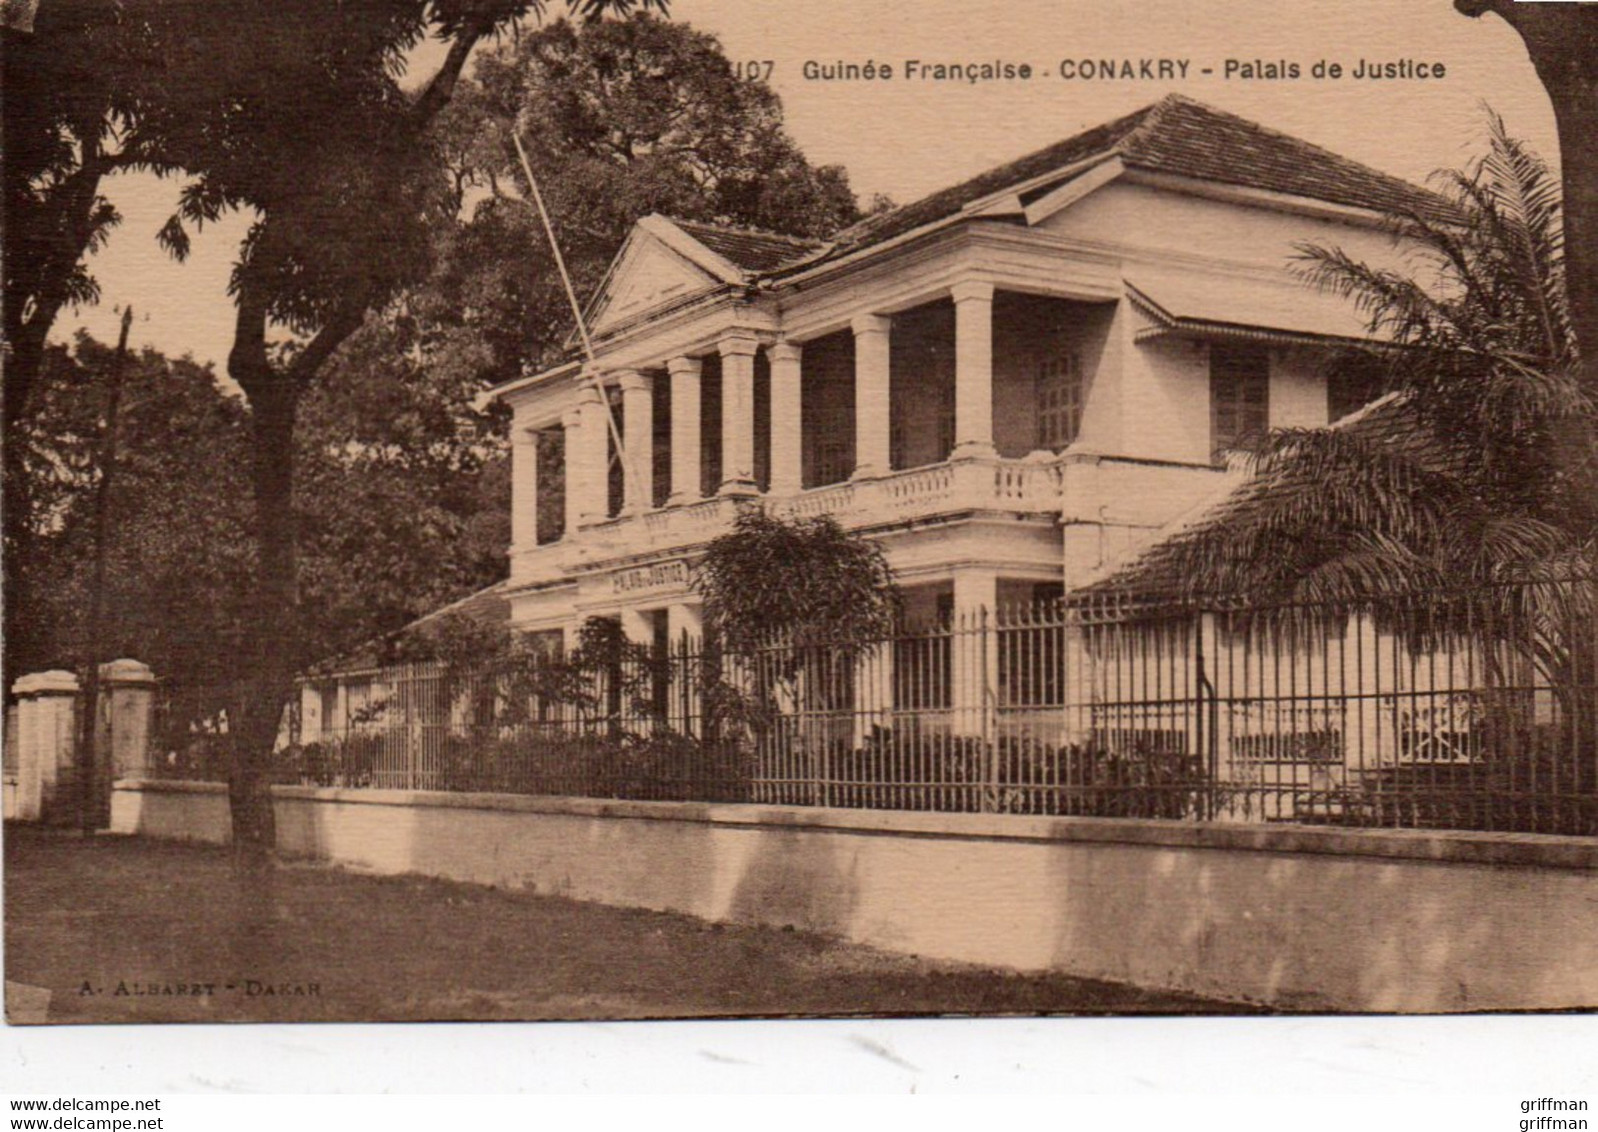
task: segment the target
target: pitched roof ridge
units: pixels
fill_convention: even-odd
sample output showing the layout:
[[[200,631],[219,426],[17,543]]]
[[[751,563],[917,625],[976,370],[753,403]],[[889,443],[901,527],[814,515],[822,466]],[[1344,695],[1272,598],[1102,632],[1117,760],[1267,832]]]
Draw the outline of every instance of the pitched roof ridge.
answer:
[[[1355,167],[1429,197],[1437,196],[1434,191],[1358,160],[1283,130],[1269,126],[1237,113],[1176,92],[1171,92],[1150,108],[1150,116],[1121,140],[1123,146],[1154,130],[1144,128],[1158,123],[1173,106],[1182,105],[1243,125],[1254,131],[1333,160],[1342,165]]]
[[[1208,110],[1212,109],[1206,104],[1171,91],[1155,102],[1144,107],[1139,120],[1116,141],[1109,151],[1119,156],[1124,156],[1128,147],[1156,129],[1172,105],[1185,104]]]
[[[663,213],[666,219],[679,226],[698,227],[707,228],[722,232],[754,236],[762,238],[781,240],[802,247],[811,248],[826,242],[817,238],[800,236],[752,226],[693,219]]]
[[[1169,95],[1164,99],[1147,104],[1118,118],[1088,126],[1066,137],[1030,150],[998,165],[945,185],[881,213],[868,216],[835,232],[832,238],[835,243],[847,244],[856,233],[881,226],[888,218],[919,206],[940,195],[951,193],[1002,170],[1034,160],[1052,151],[1063,149],[1071,143],[1101,131],[1115,138],[1102,149],[1089,155],[1070,160],[1062,160],[1060,167],[1072,165],[1098,154],[1114,154],[1129,135],[1142,125],[1143,119],[1166,101],[1179,96]],[[1033,178],[1022,176],[1009,185]],[[1117,129],[1125,129],[1124,133],[1116,136]],[[992,191],[1000,191],[1009,184]]]

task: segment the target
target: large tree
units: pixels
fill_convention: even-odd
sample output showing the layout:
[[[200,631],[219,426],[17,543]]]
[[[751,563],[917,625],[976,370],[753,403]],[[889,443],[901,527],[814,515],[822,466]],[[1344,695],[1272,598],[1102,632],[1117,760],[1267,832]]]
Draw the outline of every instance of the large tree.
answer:
[[[591,294],[634,222],[651,211],[810,236],[825,236],[858,218],[858,207],[841,166],[811,167],[783,129],[780,100],[762,80],[739,77],[714,37],[642,12],[624,20],[577,24],[561,21],[484,54],[442,121],[454,187],[471,215],[464,229],[449,246],[432,295],[474,329],[491,352],[496,378],[511,377],[562,352],[572,328],[569,305],[509,137],[519,129],[580,294]]]
[[[332,10],[310,3],[230,8],[233,31],[257,44],[250,53],[233,50],[237,42],[140,24],[145,64],[164,79],[214,61],[216,72],[172,99],[154,82],[140,102],[84,114],[82,129],[137,142],[143,164],[188,175],[178,211],[160,237],[176,255],[185,254],[191,229],[236,208],[255,212],[231,285],[239,312],[228,372],[246,394],[252,578],[239,588],[243,635],[229,655],[251,679],[237,710],[238,758],[231,779],[236,841],[257,852],[273,840],[264,784],[281,704],[308,646],[337,648],[374,623],[405,617],[443,590],[486,580],[487,551],[442,563],[429,549],[440,535],[484,547],[492,538],[492,506],[471,515],[451,477],[480,470],[487,453],[471,443],[415,444],[438,419],[393,413],[373,432],[339,417],[340,399],[375,376],[401,407],[442,355],[482,374],[483,335],[467,319],[432,319],[422,283],[441,246],[461,260],[454,220],[474,177],[489,187],[485,212],[529,218],[503,154],[463,167],[461,153],[503,144],[508,123],[537,119],[542,99],[563,96],[563,79],[520,92],[498,129],[464,146],[456,122],[440,125],[473,44],[543,5],[509,0],[445,3],[370,0]],[[687,97],[717,96],[717,111],[681,139],[685,150],[670,161],[635,160],[566,170],[578,191],[555,203],[564,228],[599,194],[635,184],[586,261],[594,279],[632,218],[652,209],[808,231],[823,231],[854,217],[854,202],[839,171],[811,171],[781,132],[771,92],[738,84],[710,40],[691,41],[700,78]],[[396,79],[401,55],[429,31],[449,42],[445,62],[417,91],[402,90]],[[310,626],[300,619],[296,516],[309,519],[307,590],[318,598]],[[427,531],[408,577],[369,568],[393,565],[395,533],[419,527]],[[581,56],[587,29],[565,24],[543,44]],[[87,152],[79,134],[58,132],[64,179]],[[676,34],[660,21],[627,22],[628,34],[653,42]],[[639,55],[583,66],[614,86],[613,65],[646,69]],[[583,0],[570,6],[589,16],[652,2]],[[64,247],[79,278],[93,232]],[[497,363],[514,365],[525,352],[511,334],[501,341]],[[387,584],[380,602],[352,579],[352,570]],[[390,346],[407,351],[407,366],[370,365]],[[372,339],[352,353],[340,350],[362,326]],[[304,491],[295,491],[295,452],[309,469]],[[471,312],[475,304],[444,292],[441,306]],[[541,258],[515,265],[522,278],[548,267]],[[669,41],[660,66],[667,71],[683,62]],[[535,337],[535,352],[560,339],[563,327]],[[287,349],[272,346],[274,327],[295,335]],[[541,162],[566,144],[545,139]],[[737,124],[714,137],[722,111]],[[307,394],[309,427],[295,430]],[[688,152],[698,147],[714,155],[708,166]],[[314,495],[322,507],[294,506]]]
[[[235,844],[244,859],[264,860],[276,838],[267,779],[281,712],[292,688],[299,636],[298,563],[294,517],[295,425],[301,397],[334,353],[374,311],[427,272],[435,229],[454,220],[448,182],[431,127],[453,96],[469,55],[479,42],[544,9],[541,0],[368,0],[335,6],[310,5],[317,19],[274,5],[274,18],[317,33],[298,36],[267,30],[248,52],[232,87],[212,105],[161,121],[157,144],[166,159],[192,176],[162,240],[178,255],[187,248],[188,226],[214,219],[227,209],[249,207],[255,214],[230,283],[237,310],[227,370],[250,404],[253,523],[258,567],[249,595],[243,661],[252,677],[238,707],[229,790]],[[400,86],[404,54],[428,33],[449,45],[435,74],[413,92]],[[591,17],[660,0],[573,0],[570,6]],[[279,358],[270,344],[271,327],[284,326],[300,337],[297,347]]]
[[[196,708],[211,714],[243,675],[244,609],[254,565],[248,478],[249,420],[243,399],[222,389],[211,369],[148,349],[132,355],[120,379],[123,389],[114,437],[107,434],[116,353],[81,332],[73,345],[48,348],[39,398],[14,433],[34,510],[7,519],[5,661],[11,674],[53,667],[79,668],[120,655],[145,660]],[[341,655],[503,575],[508,522],[508,473],[496,443],[479,433],[469,403],[476,388],[475,371],[423,365],[406,346],[404,319],[354,341],[308,389],[297,429],[295,517],[300,535],[301,631],[295,654],[305,660]],[[94,511],[108,458],[116,463],[107,528],[106,620],[97,638],[88,618],[96,557]]]
[[[3,323],[7,353],[4,377],[5,422],[9,427],[26,412],[40,374],[47,337],[62,306],[95,301],[99,287],[86,266],[85,255],[103,244],[121,217],[102,189],[106,177],[126,169],[170,170],[170,165],[147,146],[140,124],[153,99],[183,100],[204,85],[193,72],[170,73],[160,58],[174,41],[176,5],[149,0],[52,0],[43,4],[30,25],[7,21],[0,34],[7,91],[0,114],[6,160],[0,168],[7,248],[4,267]],[[187,7],[187,34],[221,48],[216,38],[231,21]]]
[[[776,101],[764,84],[738,79],[713,38],[649,15],[624,20],[557,24],[492,50],[433,129],[449,173],[444,187],[461,222],[437,229],[435,270],[364,321],[312,384],[300,416],[302,587],[306,597],[301,657],[315,662],[389,633],[421,614],[503,576],[509,505],[502,413],[478,414],[471,402],[484,385],[561,348],[570,328],[570,310],[531,202],[524,199],[507,132],[519,121],[537,152],[545,196],[579,287],[599,279],[633,222],[654,209],[812,233],[847,222],[857,214],[841,170],[813,170],[783,133]],[[664,88],[697,107],[690,120],[673,125],[617,92],[643,75],[671,76]],[[549,114],[545,102],[581,103],[584,113],[562,113],[556,138],[532,126]],[[557,450],[544,449],[542,475],[555,484],[565,474]],[[598,133],[632,140],[597,157],[591,139]],[[596,200],[604,201],[602,226],[592,231]],[[558,521],[558,489],[545,525]],[[701,151],[718,156],[702,166]]]
[[[133,656],[150,663],[162,676],[186,687],[217,686],[240,675],[236,660],[243,636],[242,601],[253,567],[243,469],[247,438],[246,410],[240,398],[222,393],[210,368],[148,350],[133,355],[120,375],[115,352],[81,333],[72,347],[50,346],[45,353],[40,395],[10,439],[20,450],[15,456],[33,485],[30,513],[6,516],[6,665],[11,673]],[[117,467],[109,501],[113,521],[106,527],[104,639],[94,640],[89,618],[97,552],[94,511],[108,461]],[[111,383],[123,385],[113,435],[108,434]]]
[[[418,320],[402,308],[368,319],[307,388],[297,423],[296,511],[301,547],[299,576],[304,608],[296,659],[305,664],[343,655],[504,576],[509,534],[509,473],[501,439],[492,431],[492,418],[471,408],[481,385],[482,353],[465,334],[427,335]]]

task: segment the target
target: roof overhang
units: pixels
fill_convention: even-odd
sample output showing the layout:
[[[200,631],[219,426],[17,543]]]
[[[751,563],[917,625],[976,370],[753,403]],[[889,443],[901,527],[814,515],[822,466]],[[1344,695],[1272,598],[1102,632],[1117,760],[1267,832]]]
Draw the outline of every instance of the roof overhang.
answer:
[[[1127,183],[1214,200],[1329,220],[1361,227],[1382,228],[1388,223],[1385,213],[1378,209],[1337,203],[1316,198],[1204,178],[1176,174],[1129,165],[1124,170]]]
[[[1148,321],[1134,332],[1134,340],[1140,342],[1167,336],[1255,341],[1286,345],[1367,344],[1377,342],[1355,305],[1342,297],[1308,287],[1240,276],[1148,271],[1126,279],[1127,296],[1136,310]]]
[[[518,377],[491,387],[473,397],[472,406],[476,412],[484,412],[496,401],[532,387],[550,382],[564,376],[573,376],[581,372],[582,362],[579,358],[536,373],[525,373]]]

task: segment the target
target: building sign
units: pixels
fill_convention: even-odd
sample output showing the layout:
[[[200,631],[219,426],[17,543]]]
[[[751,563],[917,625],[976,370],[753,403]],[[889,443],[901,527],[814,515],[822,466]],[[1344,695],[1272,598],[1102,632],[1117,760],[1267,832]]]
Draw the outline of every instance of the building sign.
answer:
[[[622,571],[612,575],[613,593],[629,593],[662,587],[687,585],[688,579],[688,569],[685,561],[677,560]]]

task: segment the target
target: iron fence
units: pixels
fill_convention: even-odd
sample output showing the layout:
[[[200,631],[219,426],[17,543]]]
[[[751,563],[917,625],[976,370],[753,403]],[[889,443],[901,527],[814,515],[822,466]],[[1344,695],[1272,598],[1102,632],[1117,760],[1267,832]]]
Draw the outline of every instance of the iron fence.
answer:
[[[484,791],[915,810],[1598,834],[1598,617],[1592,580],[1567,579],[1442,594],[1402,594],[1360,603],[1253,606],[1100,597],[947,619],[865,648],[772,646],[737,657],[686,639],[658,645],[631,643],[612,625],[570,656],[529,655],[469,666],[422,662],[307,682],[285,720],[281,780],[352,787]],[[218,747],[216,728],[192,736]]]

